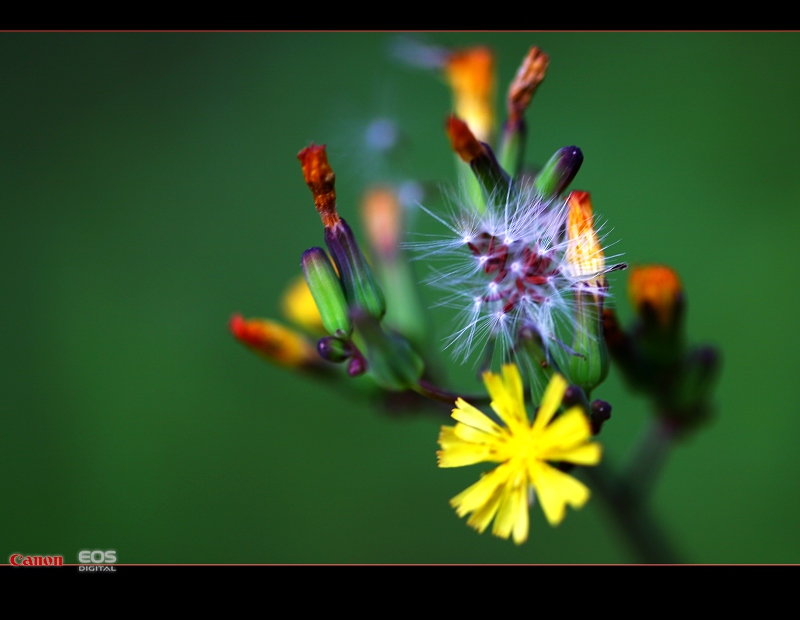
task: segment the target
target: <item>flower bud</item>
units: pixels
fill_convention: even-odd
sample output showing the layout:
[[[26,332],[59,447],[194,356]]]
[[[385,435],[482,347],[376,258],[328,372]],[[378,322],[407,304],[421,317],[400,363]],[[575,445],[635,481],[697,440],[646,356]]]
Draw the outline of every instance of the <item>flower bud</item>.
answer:
[[[304,252],[302,256],[302,265],[304,276],[317,307],[324,327],[331,335],[348,335],[352,330],[352,324],[350,320],[348,307],[340,281],[324,250],[318,247],[314,247]]]
[[[353,317],[357,336],[365,349],[370,371],[377,384],[386,390],[401,391],[416,388],[424,368],[424,362],[405,339],[398,335],[387,333],[376,319],[361,310],[354,310]]]
[[[575,332],[573,336],[572,348],[574,353],[570,355],[568,363],[568,378],[570,382],[581,387],[588,396],[592,390],[605,380],[609,369],[609,359],[607,347],[603,336],[602,315],[602,294],[596,298],[596,291],[583,283],[575,292]]]
[[[353,353],[353,347],[349,341],[335,336],[328,336],[320,339],[317,344],[317,350],[322,358],[334,363],[340,363],[350,358]]]
[[[480,141],[487,142],[491,140],[494,129],[495,117],[493,104],[495,93],[495,80],[494,59],[491,50],[485,47],[473,47],[452,52],[446,60],[445,74],[453,92],[455,113],[466,121]]]
[[[229,326],[231,332],[237,340],[267,360],[282,366],[299,369],[306,369],[320,366],[322,362],[312,344],[303,335],[272,321],[257,319],[246,320],[240,315],[236,314],[230,319]]]
[[[593,225],[593,212],[590,194],[584,191],[572,191],[567,199],[567,203],[569,207],[567,225],[568,243],[566,258],[569,270],[574,277],[581,279],[595,292],[595,299],[599,300],[600,291],[606,285],[605,270],[605,259],[603,250]]]
[[[341,277],[341,281],[348,304],[352,307],[357,307],[362,309],[378,321],[382,318],[386,310],[385,298],[381,289],[355,238],[354,234],[345,220],[341,219],[331,227],[325,229],[325,241]]]
[[[610,419],[612,411],[612,406],[607,402],[599,399],[592,401],[590,408],[590,419],[593,435],[597,435],[601,430],[604,423]]]
[[[542,197],[556,197],[562,193],[572,181],[580,168],[583,161],[583,154],[577,146],[562,147],[554,154],[537,175],[534,181],[534,188]]]
[[[394,262],[397,253],[402,227],[402,211],[397,194],[391,189],[384,187],[373,187],[365,195],[362,202],[362,217],[370,244],[384,262]]]
[[[656,319],[660,327],[666,330],[681,318],[684,302],[682,285],[677,273],[672,269],[663,265],[646,265],[634,267],[629,277],[628,288],[631,301],[640,316]]]
[[[592,206],[589,192],[572,191],[567,199],[568,207],[567,230],[568,244],[566,252],[567,268],[572,276],[579,281],[573,293],[575,297],[575,330],[572,347],[575,354],[569,358],[569,379],[588,393],[606,378],[609,366],[608,353],[603,334],[602,314],[604,297],[608,288],[605,276],[605,259],[602,247],[594,229]]]
[[[467,123],[452,115],[446,121],[446,132],[450,140],[452,149],[464,162],[469,164],[476,177],[488,194],[497,193],[504,197],[509,190],[511,183],[509,176],[500,166],[492,150],[488,145],[477,140]]]
[[[549,56],[536,46],[532,46],[520,66],[509,88],[507,99],[508,120],[510,125],[518,124],[523,120],[523,116],[536,90],[545,77],[549,62]]]
[[[642,352],[645,358],[660,366],[665,366],[676,363],[684,356],[683,314],[685,305],[682,285],[676,272],[665,265],[647,265],[634,268],[629,276],[628,289],[630,298],[639,318],[639,324],[634,330],[634,338],[637,346]]]
[[[309,147],[302,149],[297,156],[300,161],[305,181],[312,193],[315,202],[315,206],[325,227],[328,228],[338,222],[339,218],[336,208],[335,175],[328,162],[325,145],[316,146],[312,143]]]
[[[364,357],[360,355],[356,355],[351,358],[347,368],[348,375],[351,377],[356,377],[365,373],[368,367],[366,361]]]
[[[298,275],[286,289],[281,299],[281,305],[284,316],[297,325],[312,333],[323,332],[324,326],[319,311],[304,276]]]
[[[522,167],[525,146],[526,128],[524,114],[537,88],[544,78],[550,58],[536,46],[532,46],[528,52],[517,72],[509,88],[507,99],[508,118],[503,127],[501,145],[499,151],[499,161],[503,168],[511,173],[517,179]]]

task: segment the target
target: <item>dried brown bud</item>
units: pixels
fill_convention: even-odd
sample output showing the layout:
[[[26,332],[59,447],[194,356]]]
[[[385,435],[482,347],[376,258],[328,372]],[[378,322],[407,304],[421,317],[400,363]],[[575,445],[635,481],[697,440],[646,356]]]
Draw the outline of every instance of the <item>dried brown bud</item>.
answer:
[[[479,142],[465,122],[453,115],[447,117],[446,128],[446,132],[450,141],[453,151],[457,153],[460,158],[467,163],[471,163],[476,158],[485,153],[483,145]]]
[[[533,95],[545,76],[550,57],[536,46],[532,46],[518,70],[514,79],[511,84],[508,92],[507,103],[509,119],[510,124],[517,124],[521,121],[525,111],[530,103]]]
[[[314,198],[315,205],[325,227],[330,228],[340,221],[336,208],[335,175],[328,162],[325,145],[316,146],[312,143],[309,147],[304,148],[297,156],[301,163],[304,178]]]

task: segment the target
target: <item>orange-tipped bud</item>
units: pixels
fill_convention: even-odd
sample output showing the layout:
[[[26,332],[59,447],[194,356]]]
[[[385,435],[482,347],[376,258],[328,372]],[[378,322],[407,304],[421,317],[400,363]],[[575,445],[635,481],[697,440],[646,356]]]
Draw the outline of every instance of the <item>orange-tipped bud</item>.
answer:
[[[398,247],[401,231],[402,212],[397,195],[393,190],[382,187],[377,187],[370,190],[365,194],[362,204],[362,216],[366,226],[367,234],[371,244],[384,260],[390,261],[394,259]]]
[[[266,359],[279,365],[292,368],[308,368],[321,365],[321,361],[314,346],[302,335],[273,321],[258,319],[245,320],[241,315],[236,314],[230,318],[229,327],[231,332],[237,340]]]
[[[445,66],[445,75],[453,91],[455,112],[460,117],[467,121],[479,140],[486,142],[491,140],[495,119],[493,104],[495,88],[494,58],[490,49],[485,47],[474,47],[452,52],[447,59]]]
[[[537,88],[545,77],[550,57],[536,46],[532,46],[518,70],[514,79],[511,84],[508,92],[507,103],[509,119],[509,123],[515,125],[520,122]]]
[[[485,149],[481,143],[475,136],[466,123],[455,116],[451,115],[447,117],[446,126],[446,132],[451,144],[452,149],[464,162],[469,163],[481,155],[485,153]]]
[[[305,278],[300,274],[286,289],[281,300],[282,311],[285,317],[297,325],[312,333],[323,332],[324,328],[320,314]]]
[[[593,225],[593,212],[590,194],[584,191],[572,191],[567,200],[569,208],[567,227],[569,242],[567,250],[567,259],[572,275],[581,278],[586,277],[588,285],[599,287],[605,285],[605,259],[603,250]]]
[[[309,147],[304,148],[297,156],[301,163],[305,180],[314,198],[315,205],[325,227],[330,228],[340,221],[336,208],[335,175],[328,162],[325,145],[316,146],[312,143]]]
[[[661,326],[666,328],[676,319],[676,313],[683,301],[683,290],[681,282],[676,272],[672,269],[663,265],[646,265],[633,268],[629,278],[628,291],[632,303],[640,314],[648,307],[655,313]]]

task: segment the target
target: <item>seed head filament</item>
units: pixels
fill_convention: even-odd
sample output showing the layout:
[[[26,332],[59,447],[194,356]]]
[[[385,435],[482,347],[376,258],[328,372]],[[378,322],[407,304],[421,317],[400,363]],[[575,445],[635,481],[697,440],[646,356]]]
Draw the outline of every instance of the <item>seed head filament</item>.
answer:
[[[494,276],[487,284],[488,291],[482,298],[482,302],[499,305],[503,314],[511,313],[522,301],[540,304],[546,301],[552,280],[558,277],[560,271],[554,264],[551,251],[542,252],[536,245],[532,248],[522,240],[507,242],[487,232],[483,232],[467,244],[468,249],[477,260],[479,267],[485,274]]]

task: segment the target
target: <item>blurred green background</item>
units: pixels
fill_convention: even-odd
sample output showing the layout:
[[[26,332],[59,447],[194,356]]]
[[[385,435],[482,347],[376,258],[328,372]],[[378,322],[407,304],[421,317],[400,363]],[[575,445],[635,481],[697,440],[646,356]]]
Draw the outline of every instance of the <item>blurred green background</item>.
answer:
[[[453,160],[442,126],[451,105],[449,90],[436,75],[391,60],[392,33],[0,34],[0,181],[2,188],[2,371],[0,375],[0,562],[12,553],[61,554],[72,563],[81,549],[115,549],[120,563],[228,563],[631,562],[633,558],[597,496],[555,530],[534,507],[529,541],[522,547],[467,528],[446,501],[490,467],[436,469],[438,419],[428,416],[393,417],[262,361],[241,347],[226,330],[230,314],[279,317],[279,295],[298,272],[301,251],[322,243],[322,230],[295,156],[309,142],[328,143],[343,215],[355,222],[359,196],[370,179],[385,172],[360,144],[359,133],[377,116],[392,116],[404,130],[402,173],[425,181],[453,183]],[[721,346],[724,356],[716,420],[681,444],[670,457],[653,498],[654,508],[687,562],[766,563],[800,562],[800,456],[798,290],[791,268],[798,260],[800,178],[796,153],[800,135],[800,33],[439,33],[420,35],[427,42],[456,47],[485,42],[497,52],[498,104],[524,53],[535,42],[551,56],[550,70],[529,111],[529,160],[541,163],[560,146],[578,144],[586,159],[573,187],[587,189],[625,261],[667,263],[680,271],[688,296],[690,337]],[[614,403],[613,416],[601,435],[609,462],[621,462],[647,414],[645,401],[626,392],[614,372],[595,395]],[[629,317],[622,273],[612,279],[620,314]]]

